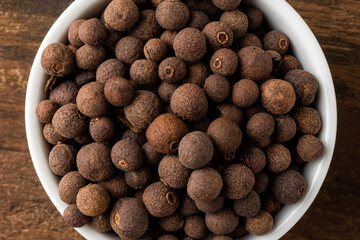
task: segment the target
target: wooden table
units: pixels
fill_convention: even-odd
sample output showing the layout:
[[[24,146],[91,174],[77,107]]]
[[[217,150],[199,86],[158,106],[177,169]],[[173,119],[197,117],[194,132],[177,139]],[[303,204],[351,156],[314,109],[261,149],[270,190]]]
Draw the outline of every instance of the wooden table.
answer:
[[[0,196],[0,240],[25,239],[84,239],[72,228],[67,226],[45,193],[35,173],[28,150],[25,133],[24,118],[24,102],[29,71],[36,52],[44,36],[54,21],[73,0],[0,0],[0,7]],[[359,120],[360,116],[360,0],[290,0],[290,4],[298,11],[314,32],[323,47],[333,75],[337,95],[338,111],[338,134],[335,155],[325,182],[312,206],[294,228],[283,237],[287,240],[300,239],[341,239],[348,240],[360,238],[360,128]]]

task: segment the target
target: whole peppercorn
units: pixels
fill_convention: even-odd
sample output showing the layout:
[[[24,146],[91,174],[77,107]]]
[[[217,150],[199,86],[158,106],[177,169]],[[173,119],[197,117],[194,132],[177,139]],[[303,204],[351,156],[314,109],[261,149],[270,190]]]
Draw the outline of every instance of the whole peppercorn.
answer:
[[[280,68],[282,64],[282,59],[281,55],[277,52],[273,50],[267,50],[266,52],[271,56],[273,64],[273,68],[272,70],[273,72],[277,72]]]
[[[146,136],[149,143],[154,150],[160,153],[165,154],[171,154],[177,151],[181,139],[187,134],[188,130],[186,124],[179,118],[173,114],[169,113],[166,113],[159,116],[151,123],[146,132]]]
[[[284,204],[292,204],[298,201],[302,196],[304,192],[306,187],[306,183],[304,177],[299,173],[293,170],[288,170],[276,176],[273,182],[272,187],[272,193],[275,198],[275,199]]]
[[[206,225],[210,231],[218,235],[225,235],[230,233],[235,229],[238,224],[239,220],[239,216],[231,209],[229,208],[225,208],[215,213],[208,213],[205,215],[205,219]]]
[[[222,48],[222,49],[217,50],[213,55],[210,60],[210,67],[213,72],[221,75],[227,77],[234,75],[237,69],[238,65],[238,58],[236,54],[236,53],[231,50],[226,48]]]
[[[108,178],[112,176],[115,171],[115,168],[111,161],[110,153],[110,149],[105,145],[101,143],[90,143],[90,144],[83,146],[79,151],[76,158],[76,162],[78,170],[83,177],[91,181],[100,181]]]
[[[274,31],[271,31],[266,34],[265,35],[263,39],[264,47],[265,50],[273,50],[277,52],[282,55],[286,52],[288,48],[290,43],[288,38],[287,35],[282,32],[273,30]]]
[[[246,33],[238,39],[234,44],[234,48],[233,46],[234,51],[238,51],[243,48],[245,47],[252,46],[262,49],[263,49],[263,46],[261,41],[255,34],[251,33]]]
[[[84,45],[84,44],[79,37],[79,29],[82,24],[83,23],[87,20],[83,19],[78,19],[71,23],[71,24],[68,31],[68,39],[71,45],[72,45],[77,48],[82,47],[80,46]]]
[[[178,30],[183,28],[186,24],[189,18],[189,10],[186,4],[178,0],[165,0],[160,3],[156,9],[156,19],[160,26],[168,30]]]
[[[77,195],[76,200],[76,204],[81,213],[85,215],[85,216],[89,216],[93,217],[103,213],[106,211],[109,205],[110,201],[110,197],[106,189],[97,184],[88,184],[88,185],[80,189]]]
[[[256,192],[252,190],[248,195],[241,199],[234,200],[233,205],[234,209],[239,216],[246,217],[250,217],[258,213],[259,212],[261,203],[260,198]]]
[[[205,80],[211,73],[210,69],[208,64],[204,62],[199,62],[189,65],[187,65],[187,74],[184,80],[183,79],[183,83],[192,83],[202,87],[205,81]]]
[[[160,162],[158,168],[158,173],[161,181],[166,185],[172,188],[181,188],[185,187],[187,183],[191,173],[191,170],[190,170],[183,166],[179,160],[179,157],[174,155],[166,155]]]
[[[144,156],[144,161],[148,164],[152,165],[156,165],[159,164],[159,163],[163,157],[163,154],[157,152],[153,149],[149,143],[150,142],[146,142],[142,147],[142,149]]]
[[[96,18],[92,18],[88,20],[87,20],[79,26],[78,35],[81,41],[86,44],[89,45],[94,46],[102,43],[102,42],[105,38],[107,33],[104,25],[100,19]]]
[[[205,13],[205,14],[209,16],[213,16],[219,12],[219,9],[211,2],[213,1],[203,0],[188,0],[187,3],[188,6],[191,11],[201,11]]]
[[[264,211],[260,211],[259,213],[254,216],[246,218],[245,221],[245,225],[248,232],[255,235],[259,236],[265,234],[271,230],[273,226],[273,219],[269,212]]]
[[[145,129],[162,111],[162,106],[161,102],[155,94],[151,92],[143,90],[136,91],[133,99],[131,103],[124,108],[125,117],[130,123],[134,127],[138,129]]]
[[[295,103],[296,99],[296,94],[292,85],[284,80],[278,79],[272,79],[267,81],[260,86],[261,96],[261,102],[264,107],[271,113],[276,115],[280,115],[287,114],[293,107]]]
[[[120,140],[112,147],[111,152],[111,158],[114,165],[118,168],[123,171],[129,171],[138,169],[141,165],[143,161],[143,157],[141,148],[139,146],[136,142],[129,140]]]
[[[108,80],[114,77],[123,77],[123,78],[127,76],[127,70],[125,66],[120,60],[116,59],[109,59],[105,61],[97,68],[96,73],[96,81],[104,86]]]
[[[207,230],[204,217],[200,215],[194,215],[186,217],[185,225],[184,226],[184,230],[187,236],[191,237],[192,238],[198,239],[202,238],[206,234]]]
[[[288,116],[275,116],[274,118],[275,122],[275,126],[274,137],[278,142],[285,142],[290,140],[295,136],[297,128],[297,125],[295,121],[292,117]]]
[[[55,145],[59,142],[62,142],[66,140],[66,138],[62,136],[57,132],[56,132],[52,123],[46,123],[43,129],[43,135],[47,142],[48,142],[53,145]]]
[[[222,10],[226,11],[234,9],[238,7],[241,1],[242,0],[230,0],[226,1],[220,0],[212,0],[212,1],[214,5]]]
[[[57,104],[49,100],[44,100],[40,102],[37,107],[36,112],[37,117],[41,123],[47,123],[51,122],[54,115],[58,108]]]
[[[216,119],[212,122],[208,128],[207,133],[213,141],[215,148],[223,154],[224,154],[226,159],[230,160],[234,157],[236,149],[240,146],[242,139],[242,132],[238,125],[233,120],[223,117],[219,117],[221,118]]]
[[[129,30],[134,26],[137,21],[139,17],[139,12],[137,7],[135,3],[131,0],[114,0],[108,5],[104,11],[104,20],[107,25],[112,29],[121,32]]]
[[[297,98],[296,100],[298,104],[302,106],[306,106],[312,103],[314,100],[316,96],[319,86],[318,82],[314,75],[304,70],[297,69],[295,70],[289,71],[284,77],[284,79],[292,84],[295,90]]]
[[[99,117],[97,118],[93,118],[90,122],[89,131],[92,138],[97,142],[104,142],[109,140],[113,137],[115,130],[114,124],[110,118],[108,117]]]
[[[299,140],[296,146],[297,153],[299,154],[300,158],[304,161],[309,161],[314,160],[318,158],[323,154],[324,148],[323,144],[320,140],[320,139],[314,136],[310,135],[303,135]]]
[[[254,81],[260,81],[266,79],[270,74],[273,68],[272,63],[272,59],[270,55],[263,50],[259,48],[253,46],[249,46],[241,49],[237,54],[239,58],[240,73],[240,77],[250,79]]]
[[[169,48],[173,49],[173,43],[175,38],[178,33],[179,32],[167,30],[165,31],[161,34],[160,38]]]
[[[187,23],[187,27],[194,28],[198,29],[198,30],[202,31],[205,26],[210,22],[209,18],[204,12],[200,11],[190,11],[190,17]]]
[[[129,81],[121,77],[113,77],[107,81],[104,88],[104,93],[105,97],[109,103],[117,107],[125,106],[131,103],[131,101],[134,95],[134,88]]]
[[[223,172],[222,176],[224,183],[224,194],[231,199],[240,199],[246,196],[252,189],[255,182],[255,178],[254,175],[250,169],[245,166],[241,164],[232,164],[227,167]]]
[[[62,177],[59,183],[58,190],[59,196],[62,201],[69,204],[74,204],[76,201],[76,196],[78,192],[81,188],[86,186],[89,182],[84,178],[81,175],[78,171],[71,171]]]
[[[231,119],[239,125],[241,125],[243,121],[243,114],[242,110],[238,107],[231,103],[224,103],[219,105],[215,108],[220,111],[219,117],[223,117]]]
[[[144,44],[139,38],[131,36],[127,36],[121,39],[120,39],[116,46],[115,50],[116,58],[128,65],[132,65],[136,60],[143,58],[143,52]]]
[[[75,63],[74,53],[65,45],[61,43],[52,43],[45,48],[41,56],[41,63],[42,67],[46,74],[51,75],[57,77],[62,77],[67,75],[71,73],[74,67]]]
[[[157,83],[159,79],[158,78],[158,64],[155,62],[151,60],[139,59],[141,60],[136,60],[131,66],[130,70],[130,74],[131,78],[135,81],[136,84],[143,85],[152,85]]]
[[[265,167],[266,163],[266,158],[264,152],[260,149],[256,147],[251,147],[244,150],[240,153],[239,159],[239,163],[240,163],[246,166],[251,169],[253,173],[257,173],[259,172]]]
[[[209,136],[205,133],[199,131],[195,131],[187,134],[181,139],[178,152],[179,152],[179,159],[182,164],[187,168],[192,169],[196,169],[200,168],[204,166],[212,160],[213,154],[213,145],[211,140]]]
[[[173,44],[174,51],[176,56],[186,62],[193,63],[200,61],[204,56],[206,52],[207,48],[206,39],[204,35],[200,30],[193,28],[185,28],[178,33],[175,38]]]
[[[189,195],[188,195],[186,191],[185,191],[182,196],[181,202],[180,202],[178,210],[179,213],[184,216],[190,216],[195,214],[200,210],[196,207],[195,202]]]
[[[112,229],[122,238],[134,239],[138,239],[145,233],[147,229],[149,224],[149,220],[148,215],[145,208],[143,204],[140,200],[133,198],[122,198],[115,203],[111,211],[110,216],[110,221]]]
[[[74,81],[65,81],[61,83],[50,92],[49,96],[49,100],[58,105],[59,106],[63,106],[70,103],[75,103],[77,94],[78,94],[79,88]]]
[[[107,179],[99,181],[98,184],[106,189],[112,198],[119,199],[124,197],[128,195],[130,191],[130,189],[125,180],[125,178],[123,174],[119,174]]]
[[[248,136],[250,139],[259,140],[265,139],[271,136],[273,132],[275,127],[275,123],[273,118],[270,114],[266,113],[258,113],[251,117],[248,122],[246,128],[246,132]]]
[[[171,98],[171,97],[176,89],[181,85],[177,83],[172,83],[162,82],[159,86],[157,91],[158,95],[162,100],[166,102],[170,102]]]
[[[247,31],[248,27],[248,19],[246,15],[238,9],[234,9],[234,10],[222,12],[224,13],[221,16],[219,21],[227,25],[232,29],[234,36],[234,38],[239,38],[244,35]]]
[[[260,172],[256,174],[255,175],[255,183],[253,189],[255,192],[259,194],[263,192],[267,189],[269,182],[269,177],[267,173],[265,172]]]
[[[202,32],[206,38],[207,42],[211,49],[215,51],[221,48],[226,48],[231,46],[233,42],[234,35],[232,29],[227,24],[215,21],[211,22],[205,26]]]
[[[81,86],[86,84],[96,79],[96,73],[94,71],[90,70],[82,70],[76,73],[75,81],[77,85]]]
[[[69,172],[75,170],[76,168],[76,154],[75,149],[71,146],[66,144],[58,143],[57,145],[53,147],[49,154],[49,166],[52,172],[56,174],[56,175],[63,176]]]
[[[295,108],[292,115],[296,123],[298,133],[305,134],[314,135],[318,133],[322,126],[322,124],[319,112],[316,109],[308,107],[299,107]]]
[[[255,82],[251,80],[247,79],[242,79],[234,84],[232,90],[232,102],[236,105],[240,107],[248,107],[252,105],[256,102],[259,97],[260,93],[259,88]]]
[[[268,167],[269,171],[276,173],[282,172],[283,171],[288,168],[291,162],[291,155],[289,150],[281,144],[277,143],[278,144],[273,144],[267,147],[264,151],[267,159]]]
[[[229,83],[227,79],[221,75],[217,74],[213,74],[206,78],[205,81],[203,88],[204,91],[210,100],[215,103],[219,103],[224,101],[228,96],[230,92],[230,87]]]
[[[302,66],[299,60],[295,57],[291,55],[287,54],[286,54],[282,56],[282,63],[280,68],[280,72],[282,75],[286,75],[289,71],[297,69],[302,69]]]
[[[112,230],[110,222],[110,214],[107,212],[106,212],[91,218],[89,223],[90,227],[98,232],[104,233],[109,231]]]
[[[129,129],[126,129],[122,134],[120,140],[130,140],[135,142],[140,146],[141,146],[146,143],[146,138],[144,134],[140,133],[136,133],[133,131]]]
[[[164,59],[165,59],[168,53],[168,48],[166,44],[161,40],[158,38],[152,38],[154,39],[150,39],[144,46],[144,54],[146,58],[146,59],[151,60],[155,62],[160,62]]]
[[[195,204],[197,208],[201,211],[205,213],[213,213],[217,212],[222,208],[224,204],[225,196],[223,193],[221,193],[213,200],[208,202],[204,202],[196,201]]]
[[[159,66],[158,73],[159,76],[162,81],[169,83],[175,83],[180,81],[185,77],[186,73],[186,66],[184,62],[180,59],[175,57],[169,57],[162,61]]]
[[[208,102],[206,97],[202,89],[198,85],[187,83],[182,85],[174,91],[173,95],[172,95],[170,103],[171,107],[175,114],[188,121],[192,122],[201,120],[205,116],[208,109]]]
[[[73,227],[78,228],[83,226],[89,221],[89,217],[86,216],[81,213],[77,207],[76,204],[71,204],[73,205],[69,205],[65,210],[63,214],[64,218],[64,221],[69,225]]]
[[[104,86],[96,82],[91,82],[81,87],[76,98],[76,102],[80,112],[89,117],[97,117],[105,114],[109,108],[109,104],[106,99],[104,95]]]
[[[214,200],[219,194],[223,186],[223,182],[221,177],[219,173],[215,170],[211,168],[204,168],[198,169],[193,171],[190,176],[187,186],[187,192],[190,197],[195,201],[208,202]]]
[[[167,217],[159,218],[158,221],[159,226],[164,230],[168,232],[174,232],[179,230],[184,226],[185,220],[184,222],[184,217],[180,214],[176,212],[175,213]]]
[[[260,27],[261,24],[263,19],[263,15],[261,11],[257,8],[253,6],[251,6],[245,5],[247,6],[243,6],[243,11],[246,15],[248,19],[249,23],[248,28],[250,30],[254,30],[259,27]]]
[[[104,47],[100,45],[95,46],[85,45],[84,45],[77,50],[76,55],[76,64],[79,68],[83,69],[88,70],[96,69],[104,60],[106,56],[106,51]]]
[[[125,178],[127,185],[135,189],[140,189],[145,187],[149,185],[152,179],[152,170],[148,167],[144,166],[146,167],[141,167],[135,170],[133,170],[125,172]]]
[[[129,31],[129,35],[140,39],[144,42],[146,42],[151,39],[160,37],[162,30],[160,26],[156,20],[156,15],[154,10],[148,9],[140,12],[139,19],[133,28]]]
[[[143,194],[143,201],[146,208],[151,215],[157,217],[166,217],[172,215],[176,210],[179,205],[179,197],[177,193],[173,190],[160,182],[155,182],[146,188]]]

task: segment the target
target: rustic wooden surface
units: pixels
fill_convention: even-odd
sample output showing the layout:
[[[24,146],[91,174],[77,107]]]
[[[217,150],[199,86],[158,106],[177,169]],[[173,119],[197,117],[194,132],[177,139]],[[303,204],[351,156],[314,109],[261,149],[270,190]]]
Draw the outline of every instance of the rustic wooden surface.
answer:
[[[0,7],[0,236],[0,240],[25,239],[84,239],[74,230],[65,224],[43,189],[35,173],[28,150],[25,133],[24,118],[24,103],[28,74],[37,49],[49,28],[62,11],[70,4],[73,0],[0,0]],[[336,90],[338,109],[338,135],[334,158],[325,182],[312,206],[292,230],[285,235],[282,239],[321,239],[325,240],[338,239],[360,239],[360,129],[359,125],[360,111],[360,0],[291,0],[290,3],[308,23],[322,45],[333,75]]]

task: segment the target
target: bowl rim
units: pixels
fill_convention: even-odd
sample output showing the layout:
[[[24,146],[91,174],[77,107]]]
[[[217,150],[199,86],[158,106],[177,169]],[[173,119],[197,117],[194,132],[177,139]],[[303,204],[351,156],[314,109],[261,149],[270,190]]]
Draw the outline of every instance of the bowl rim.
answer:
[[[286,29],[285,33],[289,36],[291,44],[298,46],[307,46],[301,51],[294,48],[294,54],[301,62],[304,68],[316,76],[319,81],[320,88],[318,97],[320,106],[319,111],[323,120],[323,126],[319,136],[325,146],[326,150],[321,158],[306,165],[306,171],[314,178],[307,180],[308,187],[303,197],[298,203],[286,206],[276,215],[274,228],[268,233],[262,236],[249,235],[243,238],[249,240],[262,239],[267,240],[280,238],[293,227],[309,208],[317,195],[324,181],[331,162],[336,139],[337,115],[335,91],[329,67],[323,52],[313,33],[298,13],[284,0],[243,0],[258,7],[265,16],[271,16],[276,13],[278,18],[274,20],[277,25],[276,29],[282,31]],[[48,161],[45,151],[48,145],[42,136],[42,124],[37,120],[35,112],[38,102],[43,99],[45,95],[41,89],[44,85],[45,74],[40,64],[41,54],[45,47],[52,42],[57,42],[65,39],[68,28],[73,20],[85,17],[91,17],[112,0],[76,0],[64,11],[48,31],[37,52],[29,76],[25,104],[25,123],[27,140],[31,157],[38,177],[44,189],[57,210],[62,214],[67,205],[60,200],[57,190],[57,184],[59,180],[44,163]],[[114,235],[95,232],[87,225],[81,228],[75,228],[82,236],[88,239],[114,239]],[[302,36],[298,39],[293,37],[298,35],[300,31]],[[288,26],[297,26],[292,29]],[[280,218],[282,224],[278,224]],[[306,58],[306,62],[301,60]],[[312,58],[307,57],[311,54]]]

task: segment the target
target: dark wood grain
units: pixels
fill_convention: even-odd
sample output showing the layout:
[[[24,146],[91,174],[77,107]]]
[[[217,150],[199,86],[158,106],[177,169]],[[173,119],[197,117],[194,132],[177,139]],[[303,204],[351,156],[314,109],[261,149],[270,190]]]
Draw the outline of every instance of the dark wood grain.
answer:
[[[35,53],[47,31],[58,16],[73,0],[0,0],[0,7],[0,236],[0,240],[25,239],[83,239],[75,230],[64,223],[61,216],[48,198],[35,173],[27,147],[24,122],[24,102],[28,75]],[[360,114],[360,0],[290,0],[289,2],[302,16],[316,35],[327,57],[334,79],[338,108],[338,137],[333,161],[323,186],[312,206],[294,228],[283,237],[284,240],[301,239],[312,239],[335,240],[339,239],[354,240],[360,238]]]

